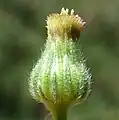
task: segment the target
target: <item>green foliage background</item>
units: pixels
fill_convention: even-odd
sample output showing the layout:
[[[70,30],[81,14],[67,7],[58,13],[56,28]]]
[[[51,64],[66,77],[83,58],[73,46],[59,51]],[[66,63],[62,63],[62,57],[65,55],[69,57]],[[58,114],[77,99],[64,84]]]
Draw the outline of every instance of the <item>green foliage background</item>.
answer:
[[[35,100],[32,99],[28,91],[28,79],[29,73],[32,67],[37,60],[39,58],[45,42],[46,37],[47,37],[45,25],[46,25],[45,20],[48,14],[54,12],[60,12],[61,7],[65,7],[70,9],[72,8],[78,13],[87,21],[87,25],[85,31],[81,33],[80,42],[83,47],[84,54],[87,59],[87,63],[90,68],[91,72],[93,76],[93,89],[91,94],[88,100],[84,103],[70,108],[68,118],[70,120],[119,120],[119,13],[118,15],[119,7],[119,0],[0,0],[0,120],[38,120],[43,119],[48,113],[42,104],[38,104]]]

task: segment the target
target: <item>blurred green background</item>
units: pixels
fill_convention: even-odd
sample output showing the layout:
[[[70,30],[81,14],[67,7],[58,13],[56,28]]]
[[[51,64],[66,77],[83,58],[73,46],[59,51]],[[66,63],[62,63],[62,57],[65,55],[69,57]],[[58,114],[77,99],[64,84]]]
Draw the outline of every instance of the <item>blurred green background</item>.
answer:
[[[87,25],[85,31],[81,33],[80,42],[82,45],[84,54],[87,59],[87,63],[90,68],[93,78],[93,83],[94,81],[92,92],[88,100],[84,103],[80,105],[75,106],[69,109],[68,119],[71,120],[119,120],[119,11],[119,0],[48,0],[0,0],[0,120],[43,120],[48,113],[42,104],[38,104],[35,100],[34,101],[28,91],[28,81],[29,73],[32,67],[37,60],[40,56],[42,50],[47,36],[45,27],[46,23],[45,20],[48,15],[53,12],[59,12],[62,7],[73,9],[87,21]]]

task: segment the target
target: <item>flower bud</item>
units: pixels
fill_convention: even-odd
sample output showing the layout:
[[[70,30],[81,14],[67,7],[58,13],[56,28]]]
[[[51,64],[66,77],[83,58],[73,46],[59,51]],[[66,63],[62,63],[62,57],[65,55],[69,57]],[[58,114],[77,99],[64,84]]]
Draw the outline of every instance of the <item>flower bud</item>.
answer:
[[[49,108],[47,109],[52,109],[52,107],[57,109],[64,108],[63,106],[68,105],[76,101],[82,102],[85,99],[91,88],[91,75],[85,64],[84,58],[80,49],[77,53],[76,46],[76,42],[79,38],[81,29],[83,28],[85,23],[78,15],[74,15],[74,10],[71,10],[70,14],[68,14],[68,9],[66,9],[66,11],[63,7],[60,14],[56,13],[52,14],[51,15],[47,17],[47,31],[48,35],[47,40],[45,45],[45,49],[41,57],[36,64],[33,69],[30,75],[29,86],[29,88],[30,92],[34,99],[45,104]],[[52,106],[51,108],[49,107]]]

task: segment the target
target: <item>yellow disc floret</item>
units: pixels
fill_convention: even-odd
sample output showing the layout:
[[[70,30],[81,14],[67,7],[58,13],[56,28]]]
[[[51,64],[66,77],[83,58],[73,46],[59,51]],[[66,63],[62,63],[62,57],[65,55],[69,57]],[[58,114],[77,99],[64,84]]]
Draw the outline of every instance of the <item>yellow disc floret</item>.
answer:
[[[61,10],[61,13],[60,14],[56,13],[52,14],[47,17],[47,26],[46,26],[48,30],[48,37],[51,38],[55,37],[64,38],[69,38],[67,39],[72,38],[74,41],[74,39],[78,39],[80,35],[80,31],[82,27],[84,27],[85,22],[84,22],[82,18],[77,15],[74,15],[74,10],[72,9],[70,13],[71,14],[68,14],[69,10],[67,8],[66,11],[63,7]]]

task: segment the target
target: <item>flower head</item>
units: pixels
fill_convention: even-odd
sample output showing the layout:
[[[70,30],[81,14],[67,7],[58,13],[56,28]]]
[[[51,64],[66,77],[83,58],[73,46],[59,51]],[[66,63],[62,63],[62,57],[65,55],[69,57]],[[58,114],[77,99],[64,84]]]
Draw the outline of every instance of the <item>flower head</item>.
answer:
[[[60,14],[56,13],[51,15],[47,18],[48,37],[46,43],[44,52],[43,52],[41,57],[36,64],[32,70],[30,76],[29,84],[29,88],[30,92],[34,99],[45,104],[48,109],[53,113],[53,116],[55,116],[55,120],[61,120],[59,119],[65,120],[66,115],[68,106],[73,103],[78,101],[80,103],[84,101],[86,99],[91,87],[91,75],[89,70],[86,66],[83,55],[80,49],[81,49],[81,47],[77,53],[76,46],[74,40],[77,40],[79,37],[81,28],[83,28],[85,23],[78,15],[74,15],[74,10],[72,9],[69,15],[68,13],[69,9],[66,9],[66,11],[63,7]]]

